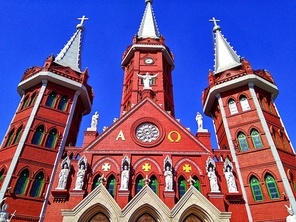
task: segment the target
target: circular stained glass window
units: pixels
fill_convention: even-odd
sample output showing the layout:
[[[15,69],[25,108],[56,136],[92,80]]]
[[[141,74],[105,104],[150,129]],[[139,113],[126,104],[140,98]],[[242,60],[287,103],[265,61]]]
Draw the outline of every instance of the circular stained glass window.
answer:
[[[140,141],[145,142],[151,142],[157,140],[157,139],[159,136],[159,130],[156,125],[155,125],[151,123],[141,123],[136,129],[136,136]]]

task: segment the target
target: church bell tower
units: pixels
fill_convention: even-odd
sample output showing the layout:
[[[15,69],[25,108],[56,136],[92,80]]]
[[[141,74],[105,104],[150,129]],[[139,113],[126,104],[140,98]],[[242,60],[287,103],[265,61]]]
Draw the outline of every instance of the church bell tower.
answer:
[[[49,56],[42,67],[35,66],[26,70],[18,86],[18,91],[22,98],[7,131],[6,135],[2,143],[0,151],[1,160],[0,177],[4,178],[0,183],[0,200],[5,200],[11,210],[16,210],[14,220],[19,221],[41,221],[46,207],[53,176],[55,172],[57,163],[63,152],[64,145],[75,145],[78,132],[82,116],[90,113],[93,97],[92,88],[87,84],[88,76],[88,70],[81,71],[81,45],[84,27],[83,24],[86,19],[83,15],[80,23],[77,25],[75,33],[56,57]]]
[[[213,118],[215,130],[216,130],[219,148],[230,150],[234,162],[238,171],[238,176],[245,201],[249,219],[249,221],[259,221],[263,219],[260,213],[267,202],[269,206],[263,218],[267,220],[266,215],[272,220],[279,218],[285,218],[286,212],[285,205],[291,204],[296,211],[295,198],[295,190],[290,172],[295,169],[295,156],[293,148],[279,113],[274,102],[278,94],[278,89],[270,73],[266,70],[253,70],[250,63],[244,58],[240,58],[223,36],[221,32],[221,28],[217,24],[217,20],[213,18],[214,26],[213,30],[214,34],[215,50],[215,66],[214,71],[210,71],[208,76],[209,86],[203,91],[203,106],[205,114]]]
[[[160,106],[164,108],[169,113],[174,116],[173,88],[172,85],[172,71],[174,67],[173,55],[165,44],[164,37],[160,35],[152,7],[152,0],[146,0],[146,7],[138,33],[133,39],[132,45],[128,47],[124,53],[121,65],[124,70],[124,79],[121,106],[121,115],[125,114],[129,110],[143,99],[149,97]]]

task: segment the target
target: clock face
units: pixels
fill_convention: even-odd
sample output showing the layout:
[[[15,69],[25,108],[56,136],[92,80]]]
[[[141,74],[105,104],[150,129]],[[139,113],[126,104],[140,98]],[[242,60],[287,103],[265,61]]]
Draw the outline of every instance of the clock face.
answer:
[[[147,64],[153,64],[154,62],[155,61],[151,58],[145,58],[144,62]]]
[[[157,140],[159,136],[160,135],[159,130],[156,125],[155,125],[151,123],[141,123],[136,129],[136,135],[137,139],[138,139],[143,142],[151,142]]]

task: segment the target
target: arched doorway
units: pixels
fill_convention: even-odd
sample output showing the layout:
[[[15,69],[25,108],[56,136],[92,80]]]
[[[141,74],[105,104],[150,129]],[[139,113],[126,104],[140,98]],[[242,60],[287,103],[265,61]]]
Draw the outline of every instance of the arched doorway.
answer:
[[[200,219],[200,218],[193,214],[189,214],[191,215],[187,216],[183,222],[202,222],[204,221]]]
[[[99,213],[97,214],[90,219],[89,222],[109,222],[109,220],[103,213]]]
[[[138,222],[156,222],[156,221],[152,216],[147,213],[146,213],[142,215],[135,221]]]

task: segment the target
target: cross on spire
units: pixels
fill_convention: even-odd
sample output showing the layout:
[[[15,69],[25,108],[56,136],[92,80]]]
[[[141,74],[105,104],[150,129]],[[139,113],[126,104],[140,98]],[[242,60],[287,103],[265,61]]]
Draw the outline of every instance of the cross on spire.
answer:
[[[220,22],[220,20],[217,20],[214,16],[213,18],[208,21],[215,23],[214,24],[214,26],[217,26],[217,22]]]
[[[90,19],[84,16],[86,15],[84,15],[80,18],[77,19],[80,20],[81,20],[80,25],[83,25],[84,21]]]
[[[82,21],[75,27],[78,29],[83,29],[83,25],[84,21],[88,20],[90,18],[85,17],[85,15],[84,15],[80,18],[77,19]]]
[[[219,20],[214,17],[208,21],[215,23],[214,24],[213,32],[216,32],[214,31],[220,30],[220,26],[216,23],[221,21]]]

